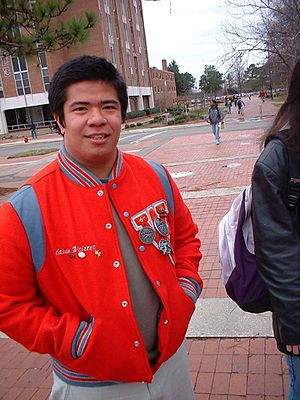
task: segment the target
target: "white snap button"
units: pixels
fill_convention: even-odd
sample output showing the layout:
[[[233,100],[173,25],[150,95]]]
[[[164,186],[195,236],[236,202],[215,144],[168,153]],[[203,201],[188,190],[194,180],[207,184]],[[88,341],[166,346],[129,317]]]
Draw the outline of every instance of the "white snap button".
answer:
[[[87,255],[83,252],[78,252],[78,257],[81,258],[85,258],[86,256]]]
[[[110,223],[108,223],[105,225],[106,229],[111,229],[112,228],[112,224]]]
[[[117,268],[120,266],[120,262],[118,261],[114,261],[113,265],[116,269]]]
[[[157,286],[161,286],[161,282],[160,281],[156,281]]]
[[[97,194],[99,197],[103,196],[104,193],[103,190],[99,190],[97,193]]]
[[[122,301],[122,307],[124,307],[124,308],[128,306],[128,302],[126,301]]]
[[[164,324],[167,325],[168,325],[169,321],[166,319],[165,321],[164,319]]]
[[[137,341],[134,341],[134,347],[139,347],[140,345],[139,341],[135,340]]]

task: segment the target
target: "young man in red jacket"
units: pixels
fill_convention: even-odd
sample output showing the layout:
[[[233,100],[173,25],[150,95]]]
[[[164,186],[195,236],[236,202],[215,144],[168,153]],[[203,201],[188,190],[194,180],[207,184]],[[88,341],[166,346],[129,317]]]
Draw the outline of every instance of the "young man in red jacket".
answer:
[[[128,98],[126,85],[114,66],[101,57],[82,56],[63,64],[54,75],[49,90],[49,104],[65,141],[55,160],[29,180],[0,209],[0,245],[2,252],[0,263],[0,330],[32,351],[49,354],[53,357],[54,381],[50,399],[90,400],[95,399],[193,399],[193,392],[189,376],[184,341],[186,331],[203,283],[198,274],[198,266],[201,256],[197,228],[173,180],[159,164],[151,164],[138,157],[123,153],[117,148],[122,122],[125,118]]]

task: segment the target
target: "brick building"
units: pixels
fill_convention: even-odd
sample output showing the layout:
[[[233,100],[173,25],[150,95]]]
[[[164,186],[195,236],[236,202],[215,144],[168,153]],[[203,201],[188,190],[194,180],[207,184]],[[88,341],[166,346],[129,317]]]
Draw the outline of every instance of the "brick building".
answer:
[[[147,108],[154,106],[153,94],[149,74],[149,66],[141,0],[77,0],[69,9],[68,16],[82,16],[86,10],[92,11],[97,16],[97,24],[90,32],[89,40],[85,43],[76,45],[69,49],[65,49],[52,53],[41,52],[38,57],[0,57],[0,135],[9,131],[28,127],[28,123],[32,120],[39,126],[46,126],[51,124],[53,117],[49,108],[47,91],[51,77],[60,64],[76,56],[86,54],[101,56],[112,62],[124,77],[128,86],[129,102],[128,111],[132,111]]]
[[[168,71],[167,66],[167,60],[162,60],[162,70],[155,68],[150,68],[150,74],[151,84],[153,89],[153,93],[155,106],[160,107],[165,107],[172,106],[176,102],[177,98],[175,78],[175,73]]]

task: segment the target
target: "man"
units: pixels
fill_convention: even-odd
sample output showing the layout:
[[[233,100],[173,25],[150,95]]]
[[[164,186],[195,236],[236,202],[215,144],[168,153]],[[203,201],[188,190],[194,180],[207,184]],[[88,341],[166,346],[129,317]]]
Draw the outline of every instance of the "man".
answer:
[[[237,102],[238,110],[238,114],[242,114],[240,115],[244,116],[244,110],[245,104],[244,102],[240,97]]]
[[[37,138],[36,126],[32,120],[30,126],[30,127],[32,138],[35,139]]]
[[[202,282],[197,271],[201,256],[196,226],[171,176],[158,164],[154,167],[141,158],[123,153],[117,148],[122,122],[125,118],[128,100],[126,85],[113,65],[100,57],[82,56],[63,64],[54,75],[49,88],[49,104],[65,141],[56,160],[34,176],[0,208],[0,245],[3,253],[0,262],[0,329],[32,351],[49,354],[53,357],[54,381],[50,399],[90,400],[95,399],[194,399],[189,375],[184,341],[186,330],[202,287]],[[157,171],[163,171],[170,190],[168,195]]]
[[[215,137],[215,142],[218,146],[220,143],[220,123],[224,120],[224,116],[222,112],[218,106],[218,104],[216,100],[212,100],[211,103],[210,107],[208,111],[208,115],[207,122],[211,124],[213,133]]]

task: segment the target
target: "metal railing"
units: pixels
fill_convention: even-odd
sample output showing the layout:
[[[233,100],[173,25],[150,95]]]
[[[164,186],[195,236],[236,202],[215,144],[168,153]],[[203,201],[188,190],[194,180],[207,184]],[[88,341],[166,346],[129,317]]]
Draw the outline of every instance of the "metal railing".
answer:
[[[25,123],[27,124],[20,124],[12,125],[8,125],[8,131],[20,131],[28,129],[30,129],[30,123]],[[49,127],[53,126],[55,124],[55,120],[51,120],[47,121],[44,121],[34,122],[36,126],[36,128],[40,128]]]

